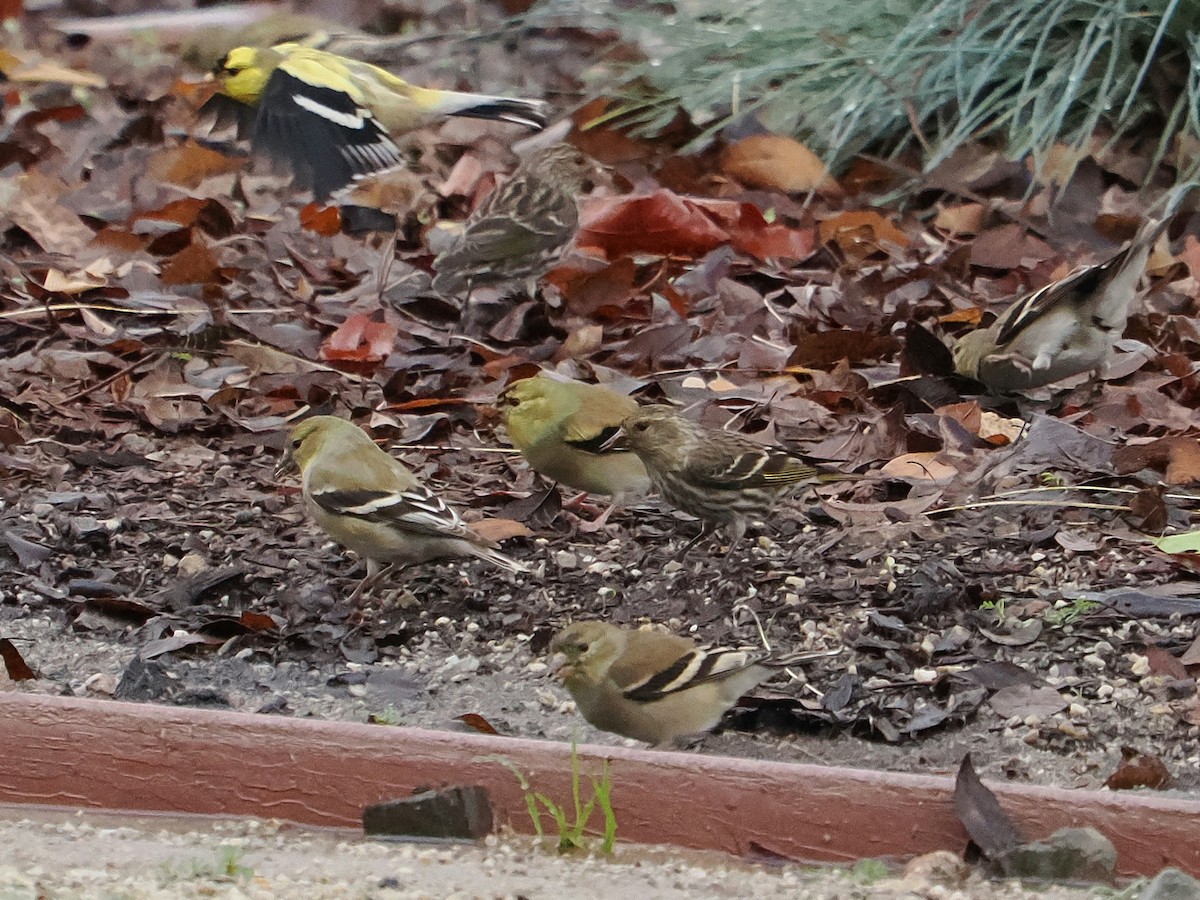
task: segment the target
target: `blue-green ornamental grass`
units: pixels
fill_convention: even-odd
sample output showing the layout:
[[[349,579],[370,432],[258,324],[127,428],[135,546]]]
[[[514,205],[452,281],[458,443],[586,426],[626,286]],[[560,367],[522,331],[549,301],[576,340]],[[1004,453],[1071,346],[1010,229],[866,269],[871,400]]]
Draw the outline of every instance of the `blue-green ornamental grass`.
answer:
[[[1178,0],[873,0],[843,4],[812,0],[678,0],[672,13],[664,16],[660,5],[629,4],[608,14],[621,35],[641,45],[648,59],[621,72],[630,88],[617,114],[646,134],[666,129],[681,107],[704,131],[701,143],[735,117],[751,112],[771,130],[796,136],[838,170],[859,152],[892,153],[919,146],[926,169],[936,165],[962,145],[983,138],[1001,139],[1011,157],[1031,156],[1039,169],[1056,143],[1083,146],[1103,124],[1114,139],[1152,119],[1164,127],[1154,131],[1150,171],[1183,134],[1200,139],[1200,3]],[[544,0],[533,15],[557,19],[573,10],[582,15],[581,0]],[[612,85],[596,85],[596,93],[612,96]]]

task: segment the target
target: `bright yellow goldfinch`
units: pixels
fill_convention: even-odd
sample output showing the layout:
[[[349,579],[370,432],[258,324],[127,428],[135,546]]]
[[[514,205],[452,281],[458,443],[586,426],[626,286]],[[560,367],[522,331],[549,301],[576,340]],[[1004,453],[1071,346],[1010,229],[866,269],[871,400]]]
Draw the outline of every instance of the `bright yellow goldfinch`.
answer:
[[[549,646],[551,668],[561,677],[584,718],[596,728],[657,745],[710,731],[742,695],[783,668],[834,654],[826,651],[773,657],[765,653],[724,649],[702,649],[686,638],[658,631],[626,630],[602,621],[584,621],[571,624],[556,634]]]
[[[561,379],[543,373],[513,383],[500,395],[499,406],[510,441],[534,470],[548,479],[580,491],[611,496],[619,501],[644,496],[650,489],[649,477],[638,455],[627,449],[605,449],[604,445],[614,437],[624,419],[638,409],[637,401],[603,386]]]
[[[732,547],[741,539],[751,518],[767,518],[778,500],[796,485],[852,480],[858,477],[825,470],[812,461],[779,447],[765,446],[737,433],[701,426],[666,406],[643,406],[624,420],[622,427],[628,446],[642,459],[654,488],[672,505],[704,521],[703,531],[680,551],[684,552],[718,527],[727,527]]]
[[[520,162],[512,176],[485,198],[469,217],[450,245],[435,258],[433,289],[446,297],[470,292],[471,288],[488,285],[508,291],[524,287],[531,290],[531,283],[552,269],[573,239],[579,222],[578,201],[586,183],[599,171],[595,161],[569,144],[560,143],[532,152]]]
[[[400,463],[376,445],[364,431],[352,423],[333,416],[316,416],[300,422],[291,432],[289,449],[277,471],[283,473],[293,462],[300,469],[304,502],[312,517],[335,541],[368,560],[368,575],[352,595],[354,600],[383,574],[378,564],[405,566],[444,557],[478,557],[513,572],[526,571],[521,564],[494,550],[491,543],[473,532],[459,516]]]
[[[430,89],[414,86],[378,66],[295,43],[282,43],[269,48],[238,47],[228,53],[214,72],[220,91],[201,109],[216,113],[219,122],[236,119],[240,136],[249,136],[256,151],[289,164],[299,185],[312,188],[319,200],[350,182],[355,175],[371,173],[402,163],[401,153],[392,138],[453,116],[501,120],[540,130],[546,123],[547,105],[540,101]]]
[[[1005,393],[1046,386],[1071,377],[1101,369],[1108,360],[1115,342],[1122,336],[1149,254],[1169,223],[1170,215],[1148,221],[1126,247],[1104,263],[1079,267],[1061,279],[1018,299],[987,328],[979,328],[959,338],[952,351],[957,372],[981,383],[992,392]]]

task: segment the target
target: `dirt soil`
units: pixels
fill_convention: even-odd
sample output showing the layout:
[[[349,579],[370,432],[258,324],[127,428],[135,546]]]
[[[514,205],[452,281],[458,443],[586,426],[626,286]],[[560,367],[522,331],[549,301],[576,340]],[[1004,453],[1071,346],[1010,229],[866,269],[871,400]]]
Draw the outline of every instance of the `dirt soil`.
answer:
[[[630,624],[650,620],[716,643],[757,643],[759,623],[774,650],[841,648],[844,652],[766,688],[699,752],[949,774],[968,750],[984,776],[1097,789],[1118,767],[1123,745],[1162,761],[1177,792],[1200,793],[1200,741],[1186,717],[1195,704],[1194,686],[1156,672],[1145,645],[1184,646],[1192,640],[1192,620],[1168,615],[1133,619],[1101,608],[1029,638],[1008,625],[998,627],[994,610],[981,610],[974,591],[1003,589],[1030,598],[1139,585],[1161,573],[1152,558],[1113,547],[1085,556],[1027,536],[986,511],[866,532],[814,522],[801,503],[727,559],[703,545],[675,564],[671,532],[692,526],[650,505],[618,517],[614,536],[577,534],[569,513],[508,549],[535,569],[526,577],[500,572],[481,563],[434,564],[410,571],[358,613],[342,602],[361,572],[307,520],[294,488],[273,483],[274,451],[253,441],[241,446],[130,432],[110,446],[36,440],[5,457],[23,484],[3,520],[49,536],[27,567],[6,556],[0,634],[11,639],[38,677],[6,686],[24,691],[207,706],[264,713],[461,729],[460,716],[478,714],[503,735],[610,743],[622,740],[589,728],[548,673],[540,653],[551,631],[572,617],[599,616]],[[481,479],[508,479],[520,460],[467,449],[440,454],[443,472],[472,470]],[[447,497],[469,506],[469,485],[447,481]],[[839,690],[851,698],[831,710],[820,702]],[[985,672],[983,686],[961,673]]]
[[[750,865],[724,856],[622,845],[613,857],[562,857],[523,838],[493,837],[478,845],[389,843],[364,840],[347,831],[307,829],[254,820],[209,820],[62,814],[0,808],[0,895],[7,900],[102,897],[149,898],[265,898],[269,897],[344,898],[543,898],[567,895],[584,900],[629,896],[658,900],[738,897],[826,900],[846,898],[936,896],[944,900],[1026,898],[1075,900],[1094,895],[1091,890],[1058,886],[1026,888],[1015,882],[992,883],[939,855],[904,872],[854,874],[845,869]]]

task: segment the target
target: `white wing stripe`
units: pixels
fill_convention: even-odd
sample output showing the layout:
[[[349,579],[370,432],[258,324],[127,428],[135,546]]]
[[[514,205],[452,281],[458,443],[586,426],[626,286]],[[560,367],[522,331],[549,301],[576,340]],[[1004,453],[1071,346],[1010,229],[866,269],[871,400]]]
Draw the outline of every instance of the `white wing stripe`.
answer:
[[[320,116],[344,128],[355,130],[362,130],[371,116],[369,110],[359,109],[352,113],[344,113],[320,103],[301,93],[292,93],[292,100],[298,106],[312,113]]]

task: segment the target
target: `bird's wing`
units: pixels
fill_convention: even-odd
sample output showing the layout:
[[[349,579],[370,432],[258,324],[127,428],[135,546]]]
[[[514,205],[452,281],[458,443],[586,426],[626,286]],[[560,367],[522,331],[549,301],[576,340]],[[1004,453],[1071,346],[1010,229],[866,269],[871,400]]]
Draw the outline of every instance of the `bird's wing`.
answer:
[[[1097,288],[1106,270],[1117,264],[1118,256],[1105,263],[1078,267],[1062,278],[1028,294],[1016,301],[1001,317],[995,339],[996,346],[1002,346],[1012,341],[1023,331],[1060,303],[1074,303],[1087,296]]]
[[[691,453],[682,475],[687,480],[715,489],[736,490],[751,487],[780,486],[821,479],[821,474],[816,467],[782,450],[758,445],[734,435],[727,435],[726,448],[716,447],[713,453]]]
[[[535,254],[547,245],[546,234],[524,222],[506,215],[480,219],[469,223],[453,246],[439,255],[435,263],[436,270],[446,268],[450,271],[459,266],[468,265],[474,268],[492,262],[500,262]]]
[[[693,649],[641,680],[623,686],[622,690],[624,697],[637,702],[652,702],[672,694],[727,677],[760,661],[762,655],[745,651],[722,649]]]
[[[307,60],[288,59],[276,69],[268,81],[259,104],[253,132],[254,146],[271,157],[288,161],[300,186],[309,187],[323,200],[334,190],[350,183],[355,175],[374,172],[403,162],[401,152],[371,112],[349,92],[350,85],[341,84],[320,66]]]
[[[257,107],[240,101],[218,91],[211,96],[198,110],[199,116],[210,121],[213,128],[224,128],[231,125],[236,126],[236,133],[239,140],[244,140],[252,137],[257,116]]]
[[[372,523],[386,525],[409,531],[438,536],[455,536],[473,540],[478,540],[457,514],[433,493],[421,487],[406,490],[390,491],[363,489],[314,489],[310,495],[313,502],[330,514],[360,519]]]
[[[563,439],[567,443],[586,452],[598,453],[610,450],[623,451],[627,448],[608,446],[619,432],[624,419],[639,408],[637,402],[631,398],[619,395],[614,392],[598,390],[580,395],[578,405],[565,419],[563,425]]]
[[[1002,346],[1012,341],[1024,329],[1061,303],[1078,304],[1090,303],[1098,327],[1107,328],[1123,324],[1151,249],[1170,222],[1170,215],[1148,220],[1125,247],[1103,263],[1078,267],[1062,278],[1019,299],[1001,316],[996,334],[996,345]]]

